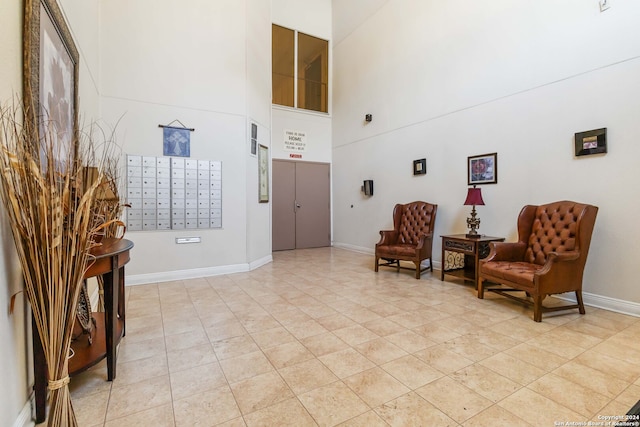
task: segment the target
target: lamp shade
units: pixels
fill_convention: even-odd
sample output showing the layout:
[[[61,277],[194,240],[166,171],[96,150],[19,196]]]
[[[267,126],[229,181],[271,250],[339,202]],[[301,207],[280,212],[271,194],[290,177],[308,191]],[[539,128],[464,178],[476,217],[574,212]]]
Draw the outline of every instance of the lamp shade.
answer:
[[[464,203],[464,205],[485,205],[484,201],[483,201],[480,188],[469,188],[468,191],[466,199]]]

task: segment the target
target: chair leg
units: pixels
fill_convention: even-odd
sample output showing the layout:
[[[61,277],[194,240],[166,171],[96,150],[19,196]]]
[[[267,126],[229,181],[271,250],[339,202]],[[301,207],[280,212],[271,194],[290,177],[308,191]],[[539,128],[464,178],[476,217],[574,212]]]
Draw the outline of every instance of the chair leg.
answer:
[[[575,291],[576,296],[576,300],[579,306],[579,313],[581,314],[585,314],[585,310],[582,296],[581,291]]]
[[[415,262],[416,268],[416,273],[415,275],[416,279],[420,279],[421,269],[421,264],[418,260],[418,262]]]
[[[541,322],[542,316],[542,299],[543,299],[541,295],[533,295],[534,311],[534,321],[537,322]]]
[[[480,299],[483,299],[484,297],[484,288],[483,284],[484,281],[482,277],[480,277],[478,281],[477,297]]]
[[[432,259],[430,256],[429,261],[430,265],[429,267],[431,272],[433,272],[433,266]]]
[[[379,268],[379,257],[375,257],[375,264],[374,271],[377,272],[378,272]]]

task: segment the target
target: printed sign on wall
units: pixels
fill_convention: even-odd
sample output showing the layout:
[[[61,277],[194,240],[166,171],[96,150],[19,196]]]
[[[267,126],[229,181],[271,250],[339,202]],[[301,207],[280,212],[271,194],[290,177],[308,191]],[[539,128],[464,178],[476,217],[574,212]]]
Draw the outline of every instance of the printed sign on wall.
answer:
[[[292,130],[284,130],[284,150],[291,152],[302,153],[306,151],[307,137],[305,132]]]

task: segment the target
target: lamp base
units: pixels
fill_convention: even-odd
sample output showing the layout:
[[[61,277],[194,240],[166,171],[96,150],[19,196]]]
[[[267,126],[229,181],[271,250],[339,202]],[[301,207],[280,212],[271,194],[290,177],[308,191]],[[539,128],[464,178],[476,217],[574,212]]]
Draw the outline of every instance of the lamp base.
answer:
[[[465,236],[468,238],[479,238],[477,239],[481,238],[481,234],[477,234],[477,233],[475,234],[466,234]]]

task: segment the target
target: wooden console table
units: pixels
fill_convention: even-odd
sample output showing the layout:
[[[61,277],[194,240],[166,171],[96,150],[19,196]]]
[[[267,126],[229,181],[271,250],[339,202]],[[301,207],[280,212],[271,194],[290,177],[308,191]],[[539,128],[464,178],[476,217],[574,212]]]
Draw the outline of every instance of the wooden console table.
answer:
[[[124,265],[130,261],[130,251],[134,243],[125,239],[106,238],[102,241],[102,245],[93,248],[90,253],[95,257],[95,261],[89,268],[85,274],[85,279],[102,275],[104,283],[104,312],[96,312],[90,313],[96,321],[91,333],[93,343],[89,343],[88,336],[84,334],[70,344],[74,354],[69,360],[69,375],[73,376],[90,368],[106,357],[107,361],[107,380],[112,381],[116,376],[116,369],[117,345],[125,334],[125,305],[124,292],[125,276]],[[34,324],[33,332],[34,372],[34,386],[36,409],[36,423],[42,423],[46,417],[47,371],[44,353],[37,331]]]
[[[472,281],[477,289],[478,283],[478,274],[479,260],[486,257],[489,253],[489,242],[501,242],[506,239],[501,237],[483,236],[476,238],[469,238],[464,234],[458,234],[454,235],[442,235],[442,251],[441,282],[445,274],[457,276],[465,280]],[[446,252],[459,253],[464,254],[464,264],[462,267],[445,270],[446,259]]]

